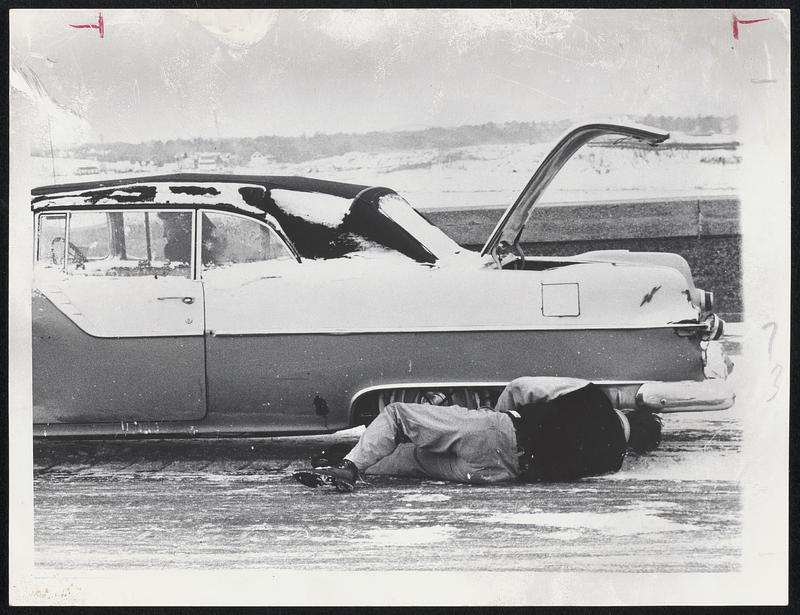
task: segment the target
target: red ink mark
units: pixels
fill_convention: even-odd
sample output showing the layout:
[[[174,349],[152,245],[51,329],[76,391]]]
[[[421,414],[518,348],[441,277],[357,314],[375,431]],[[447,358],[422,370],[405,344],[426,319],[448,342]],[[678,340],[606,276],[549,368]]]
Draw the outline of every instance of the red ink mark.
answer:
[[[98,19],[97,24],[68,24],[72,27],[78,29],[86,28],[97,29],[99,32],[99,37],[104,39],[104,21],[103,17],[102,12],[98,12]]]
[[[752,24],[769,20],[771,18],[763,18],[746,20],[742,20],[733,15],[733,35],[734,39],[739,40],[739,24],[746,25]]]

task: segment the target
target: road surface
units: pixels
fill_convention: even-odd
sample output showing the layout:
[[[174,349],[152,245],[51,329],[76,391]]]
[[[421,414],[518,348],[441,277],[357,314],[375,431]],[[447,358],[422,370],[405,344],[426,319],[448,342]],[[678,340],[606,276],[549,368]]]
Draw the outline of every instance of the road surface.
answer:
[[[646,456],[629,456],[618,474],[561,484],[511,484],[480,487],[427,480],[371,477],[352,494],[302,487],[290,478],[291,472],[307,465],[309,455],[333,441],[356,441],[353,432],[333,436],[190,441],[37,441],[34,445],[34,565],[45,568],[268,568],[312,570],[414,570],[716,572],[739,570],[741,550],[741,425],[739,408],[722,412],[664,416],[664,441],[658,450]]]

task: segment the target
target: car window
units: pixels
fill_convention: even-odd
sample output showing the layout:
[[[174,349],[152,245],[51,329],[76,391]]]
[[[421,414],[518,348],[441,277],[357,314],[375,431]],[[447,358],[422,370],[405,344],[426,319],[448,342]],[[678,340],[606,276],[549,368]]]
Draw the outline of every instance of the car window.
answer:
[[[66,214],[57,214],[55,215],[40,215],[38,223],[38,237],[36,261],[38,265],[50,268],[62,268],[66,249]]]
[[[217,212],[203,212],[202,217],[201,259],[205,270],[220,267],[250,263],[261,263],[279,260],[294,260],[293,255],[280,237],[269,227],[249,218]]]
[[[67,254],[67,271],[73,275],[114,276],[137,276],[164,275],[190,277],[191,268],[193,212],[159,211],[149,211],[73,212],[69,218],[69,244]]]
[[[95,211],[74,213],[70,217],[70,229],[68,257],[68,263],[73,265],[80,261],[107,259],[110,255],[109,228],[107,221],[107,213]]]

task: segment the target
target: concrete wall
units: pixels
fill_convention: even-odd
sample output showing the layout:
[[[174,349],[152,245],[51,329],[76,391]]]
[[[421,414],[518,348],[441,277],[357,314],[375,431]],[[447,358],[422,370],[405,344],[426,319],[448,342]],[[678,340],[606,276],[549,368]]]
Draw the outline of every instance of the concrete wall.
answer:
[[[706,197],[587,203],[577,205],[559,204],[537,207],[523,234],[523,250],[530,255],[572,255],[599,249],[627,249],[633,251],[662,251],[679,253],[690,263],[697,287],[715,291],[718,314],[734,322],[742,319],[740,201],[734,197]],[[462,245],[480,250],[504,211],[504,207],[491,208],[428,209],[423,212],[429,219]]]

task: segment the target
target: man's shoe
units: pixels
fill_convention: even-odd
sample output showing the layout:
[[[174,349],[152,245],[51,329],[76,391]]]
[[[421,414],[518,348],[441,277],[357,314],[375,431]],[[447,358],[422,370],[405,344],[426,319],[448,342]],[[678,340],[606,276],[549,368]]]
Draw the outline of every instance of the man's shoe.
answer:
[[[355,489],[355,484],[358,478],[358,468],[350,461],[344,458],[339,464],[332,466],[317,467],[310,470],[296,472],[292,475],[297,481],[306,486],[314,488],[325,485],[334,486],[339,492],[351,492]]]
[[[314,468],[335,466],[341,463],[346,455],[352,450],[353,446],[351,443],[346,443],[340,442],[332,445],[311,456],[311,466]]]

